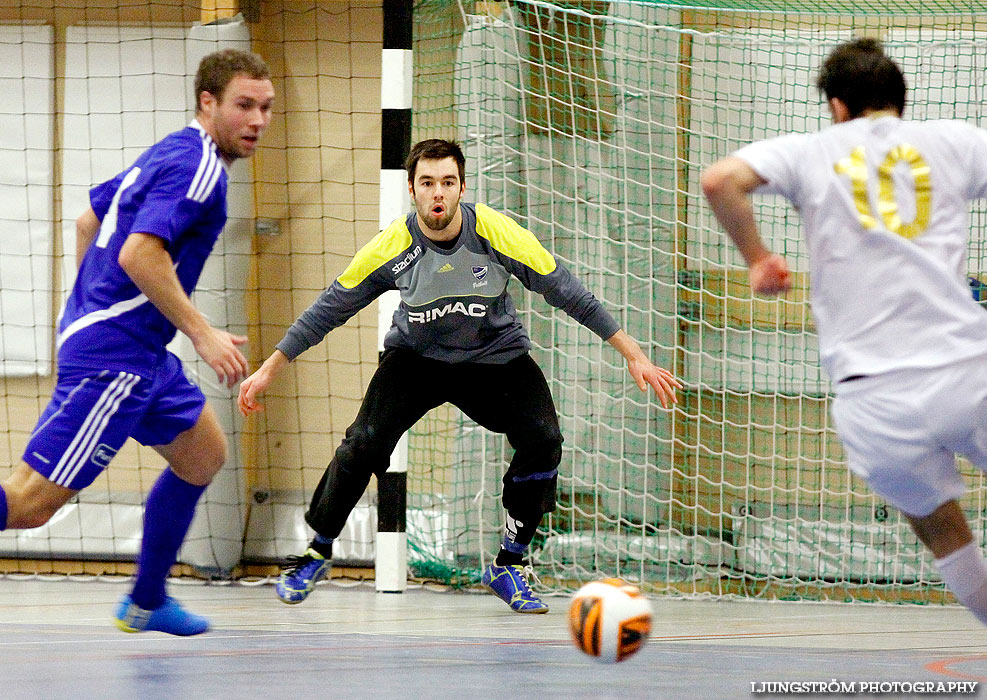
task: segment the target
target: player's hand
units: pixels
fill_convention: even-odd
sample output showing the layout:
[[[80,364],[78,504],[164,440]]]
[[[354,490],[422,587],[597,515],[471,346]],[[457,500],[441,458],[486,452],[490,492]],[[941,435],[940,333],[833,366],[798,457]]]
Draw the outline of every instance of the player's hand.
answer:
[[[219,382],[231,388],[248,373],[248,362],[237,346],[246,344],[248,340],[247,336],[234,335],[222,330],[210,327],[208,331],[197,337],[192,339],[193,345],[198,355],[215,371]]]
[[[627,362],[628,370],[641,392],[645,392],[650,384],[663,407],[668,408],[670,403],[677,403],[677,398],[674,390],[682,386],[671,372],[653,364],[643,352],[637,342],[620,328],[606,341],[621,353]]]
[[[262,367],[244,380],[240,386],[237,400],[237,404],[242,414],[245,416],[264,410],[263,404],[257,401],[257,395],[263,392],[270,384],[272,377],[266,373]]]
[[[768,296],[776,296],[786,293],[791,287],[791,277],[786,260],[779,254],[770,254],[749,265],[749,278],[752,291],[756,294]]]
[[[663,407],[668,408],[670,404],[678,403],[675,388],[682,388],[681,384],[671,372],[652,363],[644,357],[628,360],[628,369],[639,389],[643,392],[647,391],[647,387],[651,386]]]
[[[266,390],[280,370],[288,364],[289,360],[280,350],[275,350],[256,371],[241,383],[237,403],[241,413],[245,416],[264,410],[262,404],[257,401],[257,396]]]
[[[264,410],[263,405],[257,401],[257,396],[266,390],[280,370],[288,364],[289,360],[280,350],[275,350],[259,368],[241,383],[237,400],[237,404],[241,412],[245,416]]]

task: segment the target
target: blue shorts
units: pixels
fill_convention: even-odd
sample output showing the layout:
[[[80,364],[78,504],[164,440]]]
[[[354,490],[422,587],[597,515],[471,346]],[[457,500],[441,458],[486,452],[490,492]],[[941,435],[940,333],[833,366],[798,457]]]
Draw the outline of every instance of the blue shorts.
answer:
[[[163,445],[171,443],[180,433],[194,426],[205,404],[205,398],[200,389],[186,378],[180,360],[170,352],[165,354],[165,362],[152,373],[135,374],[123,371],[70,368],[59,371],[58,382],[50,402],[38,421],[25,450],[23,460],[35,470],[53,482],[70,489],[80,490],[93,483],[130,436],[143,445]]]

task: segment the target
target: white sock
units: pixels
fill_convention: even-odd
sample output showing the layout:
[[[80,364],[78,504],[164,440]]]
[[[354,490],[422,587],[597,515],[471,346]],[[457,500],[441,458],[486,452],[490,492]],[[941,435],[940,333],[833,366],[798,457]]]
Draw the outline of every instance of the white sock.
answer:
[[[973,541],[965,546],[935,561],[935,566],[940,573],[947,586],[962,604],[966,606],[982,623],[987,624],[987,562],[981,553],[977,541]]]

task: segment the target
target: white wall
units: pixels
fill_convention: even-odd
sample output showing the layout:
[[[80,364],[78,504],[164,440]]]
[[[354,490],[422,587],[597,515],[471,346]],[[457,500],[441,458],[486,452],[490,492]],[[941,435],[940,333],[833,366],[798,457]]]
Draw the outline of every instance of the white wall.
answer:
[[[0,141],[0,376],[48,375],[52,369],[52,300],[54,76],[52,28],[47,26],[0,26]]]

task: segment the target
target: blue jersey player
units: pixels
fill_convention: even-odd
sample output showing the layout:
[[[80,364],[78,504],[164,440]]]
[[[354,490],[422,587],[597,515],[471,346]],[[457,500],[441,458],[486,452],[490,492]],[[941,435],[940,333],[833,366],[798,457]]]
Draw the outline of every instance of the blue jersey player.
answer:
[[[303,556],[291,557],[275,588],[284,603],[300,603],[329,570],[332,543],[373,475],[387,471],[390,455],[400,436],[432,408],[449,401],[480,425],[505,435],[515,452],[503,481],[503,503],[507,513],[504,542],[493,564],[485,568],[482,581],[517,613],[545,613],[549,607],[530,590],[522,560],[544,514],[555,510],[557,477],[562,454],[562,436],[548,383],[529,353],[530,341],[506,286],[512,276],[609,343],[624,356],[631,377],[643,392],[650,386],[664,406],[673,401],[678,381],[666,370],[654,365],[605,308],[532,234],[505,215],[483,205],[459,202],[465,190],[465,158],[457,143],[433,138],[413,146],[406,164],[409,191],[416,210],[394,221],[359,251],[345,271],[292,326],[264,365],[241,384],[238,403],[245,416],[262,408],[256,399],[283,367],[386,290],[398,289],[402,299],[384,343],[385,349],[358,414],[315,491],[306,519],[317,535]]]
[[[91,207],[77,219],[78,274],[58,324],[58,380],[52,398],[30,438],[21,462],[0,486],[0,528],[32,528],[42,525],[75,494],[93,482],[129,437],[152,447],[169,462],[146,498],[142,546],[132,593],[122,600],[116,613],[116,625],[127,632],[153,630],[178,635],[194,635],[208,630],[208,620],[186,611],[165,592],[165,581],[193,517],[199,497],[225,461],[226,441],[216,416],[199,389],[186,379],[179,360],[164,348],[179,329],[189,337],[199,355],[229,387],[246,375],[247,362],[237,347],[247,340],[212,327],[188,298],[226,221],[227,166],[236,159],[251,156],[270,120],[274,91],[266,63],[254,54],[227,49],[204,57],[195,77],[196,116],[190,125],[153,145],[122,173],[90,190]]]

